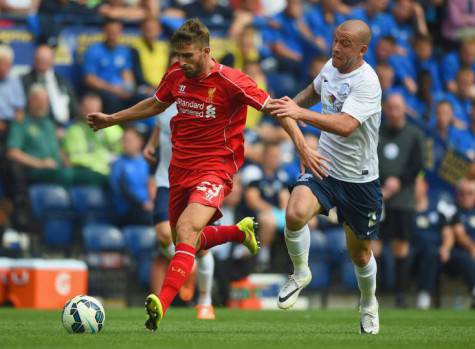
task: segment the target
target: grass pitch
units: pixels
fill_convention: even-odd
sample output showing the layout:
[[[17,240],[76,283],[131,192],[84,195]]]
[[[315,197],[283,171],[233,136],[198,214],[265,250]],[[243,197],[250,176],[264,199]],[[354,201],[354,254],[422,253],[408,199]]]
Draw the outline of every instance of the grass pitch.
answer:
[[[173,308],[169,310],[159,329],[156,333],[147,332],[143,326],[145,317],[143,309],[133,308],[121,310],[106,310],[105,331],[95,335],[83,335],[69,334],[63,329],[60,319],[60,311],[38,311],[7,309],[0,309],[0,349],[19,348],[83,348],[88,349],[99,348],[103,349],[112,348],[180,348],[193,349],[197,348],[214,349],[243,348],[247,349],[276,348],[294,349],[307,348],[349,348],[353,349],[382,348],[432,348],[475,348],[475,311],[446,311],[384,310],[380,311],[381,323],[381,331],[378,336],[358,335],[359,318],[357,311],[331,310],[296,311],[269,311],[253,312],[223,309],[216,309],[217,321],[197,321],[194,309]]]

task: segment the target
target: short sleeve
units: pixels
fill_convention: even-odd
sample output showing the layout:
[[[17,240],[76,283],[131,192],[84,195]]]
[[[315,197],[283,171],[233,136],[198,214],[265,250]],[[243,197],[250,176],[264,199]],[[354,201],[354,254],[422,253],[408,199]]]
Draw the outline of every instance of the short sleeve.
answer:
[[[318,74],[316,78],[313,81],[313,87],[315,92],[319,95],[321,95],[322,80],[321,75],[322,74]]]
[[[7,148],[10,149],[22,149],[24,141],[25,135],[25,128],[22,122],[14,122],[11,126],[10,130],[8,134],[7,143]]]
[[[255,81],[250,78],[250,77],[243,73],[238,73],[234,79],[230,77],[225,76],[225,80],[226,79],[235,87],[235,91],[234,95],[239,99],[239,101],[256,109],[257,110],[262,110],[270,97],[269,98],[269,94],[258,87]]]
[[[172,65],[167,71],[161,81],[155,93],[155,97],[159,102],[166,103],[170,104],[174,102],[174,97],[172,93],[175,79],[172,77],[181,69],[176,66],[178,65]]]
[[[96,59],[98,46],[94,45],[89,47],[85,54],[84,59],[83,67],[85,76],[86,75],[97,75],[97,66],[96,62],[98,62],[98,59]]]
[[[361,83],[352,87],[348,96],[343,105],[341,112],[346,113],[358,120],[361,125],[364,122],[373,115],[381,111],[381,88],[377,79],[369,79]]]

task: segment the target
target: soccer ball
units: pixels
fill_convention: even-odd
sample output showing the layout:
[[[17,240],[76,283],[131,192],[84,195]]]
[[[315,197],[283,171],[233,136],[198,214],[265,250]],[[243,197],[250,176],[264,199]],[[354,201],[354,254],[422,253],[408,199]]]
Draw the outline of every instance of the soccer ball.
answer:
[[[98,333],[103,329],[105,320],[105,312],[101,303],[96,299],[92,297],[83,295],[80,295],[73,298],[66,303],[63,309],[61,317],[62,323],[67,332],[72,333]]]

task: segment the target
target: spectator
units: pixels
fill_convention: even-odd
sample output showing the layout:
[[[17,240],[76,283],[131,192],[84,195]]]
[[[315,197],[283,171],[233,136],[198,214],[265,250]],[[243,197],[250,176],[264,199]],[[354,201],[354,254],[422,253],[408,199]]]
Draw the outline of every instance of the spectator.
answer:
[[[466,137],[463,137],[463,131],[459,128],[456,127],[455,119],[453,115],[453,111],[452,104],[446,100],[442,100],[437,103],[436,109],[436,118],[435,122],[434,135],[438,137],[445,142],[446,145],[459,151],[461,151],[461,142],[466,141]]]
[[[7,141],[8,157],[17,166],[14,166],[14,179],[19,192],[26,192],[27,183],[52,183],[67,186],[71,183],[72,174],[69,170],[63,167],[63,163],[60,152],[59,142],[56,136],[56,132],[54,124],[49,115],[49,108],[48,95],[44,86],[37,84],[31,86],[28,96],[28,111],[23,121],[17,121],[13,123]]]
[[[305,67],[308,63],[308,59],[320,53],[326,53],[329,49],[326,45],[324,38],[313,34],[304,16],[303,5],[301,0],[288,0],[286,9],[274,17],[272,26],[275,28],[272,44],[272,49],[279,65],[278,67],[279,71],[290,74],[293,78],[299,81],[304,77],[302,66]]]
[[[277,232],[283,232],[285,224],[285,210],[289,195],[287,187],[289,179],[287,173],[281,169],[279,161],[280,147],[279,143],[265,143],[262,159],[262,165],[256,173],[255,177],[244,191],[244,200],[246,205],[253,213],[256,216],[259,223],[259,232],[261,244],[261,249],[258,255],[258,266],[261,270],[266,270],[270,267],[271,259],[271,246]]]
[[[314,2],[310,5],[310,9],[306,11],[305,17],[309,27],[315,36],[323,38],[326,44],[322,48],[327,47],[322,53],[328,55],[329,55],[333,42],[333,34],[337,26],[343,22],[345,18],[342,14],[338,12],[341,7],[341,3],[333,0],[321,0],[323,1]]]
[[[104,36],[104,41],[90,46],[85,54],[84,63],[85,82],[87,87],[100,95],[104,104],[104,111],[107,113],[112,113],[134,103],[134,95],[135,83],[132,71],[132,61],[130,49],[119,44],[119,40],[122,33],[122,24],[116,20],[110,20],[105,23],[103,28]]]
[[[452,252],[451,260],[448,266],[448,271],[451,275],[455,274],[462,273],[471,296],[471,308],[475,309],[475,226],[473,223],[475,220],[475,182],[464,179],[458,184],[457,197],[458,210],[454,219],[455,247]]]
[[[389,0],[367,0],[363,6],[359,6],[354,8],[349,15],[349,19],[360,19],[367,23],[371,29],[372,37],[365,59],[374,66],[376,59],[375,55],[376,45],[381,38],[391,35],[391,28],[395,27],[395,22],[391,15],[385,12],[388,6]]]
[[[406,121],[406,106],[403,97],[397,94],[393,94],[388,97],[384,105],[384,123],[380,130],[380,141],[378,146],[379,166],[383,198],[385,206],[385,217],[381,228],[382,238],[391,243],[392,251],[395,258],[396,290],[396,307],[405,307],[405,293],[407,289],[409,274],[408,253],[415,207],[414,194],[414,187],[416,176],[423,168],[423,136],[418,129]]]
[[[393,37],[397,38],[398,44],[406,50],[410,50],[410,40],[414,35],[419,34],[425,36],[429,34],[425,18],[424,8],[417,2],[413,0],[396,0],[392,8],[393,18],[394,16],[395,24],[391,29],[391,33]]]
[[[148,16],[157,18],[159,11],[159,2],[152,0],[141,0],[133,2],[122,0],[108,0],[103,2],[106,2],[98,7],[98,13],[108,19],[112,19],[133,22],[138,22],[144,20]]]
[[[129,225],[144,225],[153,226],[152,220],[153,204],[148,189],[149,170],[148,165],[142,154],[143,138],[135,128],[125,128],[123,136],[123,155],[113,164],[110,176],[110,183],[115,209],[118,219],[118,224],[122,226]]]
[[[469,123],[470,115],[475,95],[474,94],[475,73],[469,68],[461,68],[457,74],[456,89],[454,93],[448,92],[445,97],[452,105],[454,111],[454,115],[466,128]]]
[[[457,72],[463,67],[469,68],[475,72],[475,38],[467,38],[463,40],[463,41],[459,52],[451,52],[445,55],[442,60],[441,67],[442,78],[444,83],[445,88],[450,92],[455,93],[457,89],[456,82]]]
[[[83,184],[103,186],[107,183],[107,179],[110,172],[110,164],[112,160],[120,151],[120,141],[123,132],[121,127],[117,125],[95,132],[86,123],[86,116],[90,113],[102,111],[102,103],[100,97],[90,93],[83,96],[81,103],[81,117],[67,129],[63,142],[63,148],[70,165],[75,168],[78,175],[74,184]]]
[[[9,125],[14,120],[20,121],[23,116],[23,112],[25,105],[25,96],[19,79],[11,75],[11,69],[14,58],[14,52],[8,45],[0,45],[0,157],[4,152],[4,147]]]
[[[138,88],[141,93],[150,95],[156,88],[159,84],[161,79],[166,71],[169,62],[169,47],[167,43],[159,40],[162,30],[160,22],[153,17],[147,17],[141,24],[141,37],[134,45],[133,55],[134,61],[134,75]]]
[[[439,202],[433,197],[429,196],[429,189],[428,184],[422,175],[416,179],[415,191],[416,209],[415,216],[413,237],[411,240],[411,246],[414,250],[413,254],[418,262],[417,276],[418,284],[417,308],[422,309],[428,309],[431,304],[431,295],[435,290],[437,280],[441,265],[449,261],[452,248],[454,244],[454,234],[447,217],[442,210],[443,205],[438,205]]]
[[[256,28],[250,25],[244,28],[239,36],[237,40],[237,45],[236,49],[231,55],[231,57],[225,57],[222,61],[237,69],[243,70],[245,66],[249,63],[259,62],[261,58],[260,55],[259,48],[257,44],[259,40],[258,37],[258,33]]]
[[[75,94],[69,83],[54,71],[54,52],[52,48],[46,44],[42,44],[37,47],[32,68],[27,74],[21,77],[25,93],[30,90],[31,86],[35,84],[42,84],[46,89],[48,93],[50,109],[53,120],[59,127],[66,127],[76,114],[78,116],[78,107]]]
[[[398,48],[395,39],[391,36],[385,36],[380,39],[376,46],[376,62],[369,62],[373,65],[384,63],[391,65],[395,74],[395,83],[402,86],[405,90],[404,94],[415,94],[417,91],[417,83],[411,75],[412,69],[412,65],[410,60],[408,57],[398,54]]]
[[[447,2],[447,7],[445,19],[442,26],[442,34],[445,39],[451,41],[458,41],[466,35],[474,35],[473,29],[475,25],[475,0],[451,0]]]
[[[422,71],[428,71],[432,79],[432,85],[430,89],[431,93],[437,93],[443,91],[443,86],[442,82],[440,78],[440,72],[438,63],[433,53],[433,46],[431,37],[427,36],[417,35],[413,41],[413,47],[414,51],[413,62],[414,69],[412,78],[418,81],[417,78]]]
[[[14,58],[14,52],[8,45],[0,45],[0,186],[8,198],[9,202],[13,203],[14,211],[11,222],[14,228],[22,230],[27,230],[28,217],[25,215],[27,211],[27,202],[28,196],[24,189],[22,192],[15,184],[15,179],[12,170],[12,164],[7,156],[7,138],[10,127],[13,122],[22,120],[25,106],[25,98],[22,86],[20,80],[11,74],[11,69]]]
[[[227,36],[233,21],[233,13],[229,7],[220,5],[218,0],[198,0],[182,7],[185,14],[186,18],[198,18],[208,27],[212,35],[215,36],[223,37]]]

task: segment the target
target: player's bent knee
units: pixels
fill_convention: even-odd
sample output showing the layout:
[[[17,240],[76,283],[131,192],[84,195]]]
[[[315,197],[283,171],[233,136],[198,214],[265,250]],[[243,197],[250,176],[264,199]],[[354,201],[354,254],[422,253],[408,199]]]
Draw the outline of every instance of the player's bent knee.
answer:
[[[362,249],[364,250],[349,251],[351,259],[352,259],[353,263],[359,267],[363,267],[367,265],[368,264],[371,257],[371,250],[367,249]]]
[[[190,221],[186,220],[179,220],[176,227],[176,243],[186,243],[192,245],[194,245],[198,239],[200,229],[196,229]]]
[[[296,205],[292,207],[288,207],[286,211],[286,222],[287,228],[291,229],[292,230],[296,230],[300,229],[307,223],[309,214],[308,215],[308,210],[301,205]]]

